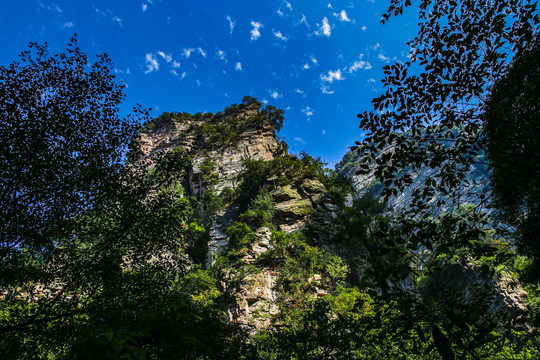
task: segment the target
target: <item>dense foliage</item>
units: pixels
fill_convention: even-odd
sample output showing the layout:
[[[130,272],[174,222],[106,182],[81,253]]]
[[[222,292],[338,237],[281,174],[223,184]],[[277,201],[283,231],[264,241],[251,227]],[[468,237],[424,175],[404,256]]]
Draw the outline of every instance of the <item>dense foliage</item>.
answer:
[[[403,213],[394,213],[369,192],[355,199],[351,181],[307,154],[289,155],[284,143],[269,161],[246,159],[231,188],[220,188],[220,170],[210,153],[238,145],[242,135],[262,126],[278,132],[283,124],[283,111],[248,97],[216,114],[166,113],[146,123],[145,132],[175,123],[196,139],[192,150],[179,147],[142,156],[135,141],[126,152],[136,128],[136,119],[119,119],[117,106],[123,98],[121,85],[115,81],[108,58],[103,55],[89,70],[86,59],[73,40],[66,53],[49,56],[46,47],[35,45],[9,68],[0,67],[1,124],[2,238],[0,258],[0,352],[5,359],[437,359],[537,359],[540,355],[538,339],[540,288],[530,275],[531,264],[536,260],[534,229],[538,203],[535,175],[522,180],[515,189],[508,189],[508,173],[495,170],[492,182],[501,213],[526,235],[517,250],[510,241],[513,227],[497,227],[496,214],[483,211],[482,200],[493,200],[485,195],[475,204],[449,206],[474,162],[487,158],[493,167],[526,175],[520,164],[508,165],[513,156],[536,157],[537,138],[524,135],[523,127],[535,129],[537,117],[537,46],[533,41],[539,23],[534,4],[513,1],[473,2],[420,1],[420,34],[412,42],[411,62],[385,67],[387,93],[374,100],[375,111],[360,115],[368,136],[361,148],[344,159],[338,169],[350,175],[359,166],[377,175],[386,196],[399,194],[425,166],[431,169]],[[200,192],[186,191],[196,157]],[[508,141],[507,135],[524,141],[502,153],[496,142]],[[395,0],[384,18],[399,13],[411,3]],[[450,200],[432,212],[435,196],[445,196]],[[406,73],[415,63],[423,69],[419,76]],[[146,112],[136,108],[134,116],[146,121]],[[226,241],[216,251],[216,238]],[[511,66],[508,56],[518,53]],[[519,281],[528,273],[529,283]],[[519,198],[517,207],[508,199]]]

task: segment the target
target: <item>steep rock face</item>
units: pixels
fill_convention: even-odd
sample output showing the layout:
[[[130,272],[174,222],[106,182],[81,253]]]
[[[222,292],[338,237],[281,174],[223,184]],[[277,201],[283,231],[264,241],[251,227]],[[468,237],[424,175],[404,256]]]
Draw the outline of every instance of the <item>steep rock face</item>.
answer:
[[[459,188],[459,198],[455,201],[438,194],[427,203],[433,205],[431,215],[436,216],[440,213],[446,211],[450,211],[460,204],[480,204],[479,195],[490,191],[486,174],[488,174],[487,166],[480,162],[469,169],[465,179]],[[361,167],[363,155],[357,151],[350,151],[345,154],[343,158],[336,166],[336,171],[351,180],[357,192],[355,196],[360,197],[367,193],[371,193],[375,198],[379,198],[385,187],[377,178],[374,168],[370,169],[366,174],[357,174]],[[391,196],[387,199],[386,204],[390,210],[397,213],[410,208],[413,198],[413,193],[415,190],[422,189],[424,182],[428,179],[436,179],[437,170],[426,166],[418,170],[408,169],[403,172],[412,179],[411,185]],[[393,152],[393,146],[387,146],[378,157],[380,159],[385,155]],[[440,206],[435,206],[438,200],[443,200],[444,205]]]
[[[276,176],[259,179],[259,193],[269,194],[272,204],[272,219],[267,219],[258,224],[260,214],[249,215],[257,220],[240,219],[247,205],[226,198],[227,193],[238,191],[246,165],[246,160],[268,162],[286,156],[296,163],[301,162],[297,158],[286,154],[277,140],[271,121],[261,113],[259,102],[235,106],[224,114],[165,114],[152,122],[140,135],[140,143],[144,155],[150,159],[181,149],[189,164],[183,174],[184,193],[197,201],[200,207],[199,219],[203,222],[208,234],[203,245],[205,253],[200,262],[204,269],[219,269],[222,297],[220,301],[230,320],[252,329],[267,327],[276,321],[281,310],[277,300],[285,298],[281,270],[266,260],[276,254],[279,234],[295,234],[310,228],[314,241],[320,241],[334,232],[325,224],[337,217],[336,212],[338,208],[324,184],[316,178],[305,178],[293,172],[289,176],[296,179],[283,185]],[[231,245],[230,227],[241,221],[251,222],[247,231],[251,241],[241,246]],[[215,198],[225,199],[216,211],[210,212],[204,207],[210,193]],[[326,293],[323,285],[314,288],[313,296]]]
[[[279,146],[274,129],[270,124],[261,121],[250,126],[235,134],[239,138],[229,142],[227,138],[221,139],[222,143],[214,142],[212,138],[205,138],[204,134],[196,135],[196,129],[204,125],[206,118],[190,118],[178,120],[171,117],[166,117],[151,130],[142,132],[140,142],[143,153],[149,155],[162,151],[169,151],[175,148],[182,148],[192,155],[191,167],[188,181],[190,194],[197,195],[204,187],[202,176],[202,168],[206,159],[211,159],[214,163],[216,178],[215,191],[219,194],[227,187],[232,188],[236,187],[235,178],[243,170],[244,159],[259,160],[272,160],[279,151]],[[251,104],[238,113],[230,116],[241,119],[247,119],[259,115],[259,105]]]

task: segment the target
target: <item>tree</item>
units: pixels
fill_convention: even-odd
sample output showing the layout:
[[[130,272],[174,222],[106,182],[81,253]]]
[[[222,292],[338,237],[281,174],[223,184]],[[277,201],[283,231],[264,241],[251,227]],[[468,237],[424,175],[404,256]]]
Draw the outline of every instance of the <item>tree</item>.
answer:
[[[107,191],[110,182],[124,165],[126,149],[141,121],[148,117],[147,112],[139,107],[127,118],[120,118],[118,106],[124,98],[123,90],[124,85],[115,80],[111,61],[106,54],[100,55],[95,63],[88,67],[88,58],[78,47],[77,39],[73,37],[65,53],[50,55],[47,46],[30,43],[28,50],[21,53],[20,60],[0,69],[0,190],[0,262],[4,264],[12,259],[14,254],[23,250],[38,251],[50,245],[55,231],[61,231],[64,220],[69,219],[92,207],[98,197]]]
[[[535,264],[531,274],[535,279],[540,279],[540,242],[538,237],[540,220],[540,141],[540,39],[538,38],[521,53],[516,56],[507,74],[496,83],[491,92],[485,108],[484,117],[488,158],[493,166],[492,184],[495,207],[502,210],[502,216],[505,221],[517,227],[518,231],[517,242],[521,252],[532,257]]]
[[[122,84],[113,76],[111,60],[105,55],[98,56],[97,62],[89,65],[87,56],[78,48],[77,39],[73,37],[65,52],[50,56],[46,45],[30,44],[28,50],[21,53],[20,60],[0,69],[0,235],[0,333],[5,354],[21,340],[20,344],[26,343],[28,333],[43,334],[50,332],[50,347],[61,340],[53,338],[77,316],[104,308],[102,303],[92,301],[94,297],[115,272],[110,270],[118,265],[124,244],[118,241],[119,231],[126,228],[126,223],[114,227],[114,217],[107,221],[97,214],[110,213],[121,198],[122,178],[126,179],[125,165],[127,148],[138,129],[140,121],[148,117],[147,112],[139,107],[127,118],[120,118],[118,106],[124,98]],[[100,228],[99,234],[93,233],[96,227]],[[48,342],[42,338],[41,344]]]
[[[386,92],[373,100],[373,110],[359,114],[360,126],[368,135],[357,146],[363,156],[360,173],[367,174],[373,169],[377,178],[385,184],[384,198],[396,195],[407,187],[413,187],[409,208],[388,228],[380,230],[388,254],[395,253],[397,267],[390,262],[386,268],[377,267],[381,279],[395,278],[402,287],[378,283],[390,293],[389,297],[402,300],[404,312],[411,315],[407,318],[432,323],[428,330],[442,358],[450,359],[457,355],[479,359],[478,349],[493,341],[489,334],[495,334],[511,344],[516,341],[498,325],[504,323],[510,328],[526,333],[508,316],[502,323],[485,318],[475,319],[470,314],[486,314],[483,309],[493,306],[492,295],[481,295],[492,290],[493,266],[498,266],[512,256],[509,243],[501,239],[504,229],[491,235],[493,224],[483,213],[492,200],[489,192],[482,191],[474,193],[478,206],[461,211],[458,206],[463,200],[461,193],[465,190],[486,189],[477,185],[488,182],[489,173],[484,174],[484,180],[468,176],[472,165],[484,162],[486,146],[489,142],[485,120],[486,102],[495,85],[509,73],[514,56],[523,52],[537,35],[540,23],[535,1],[484,1],[422,0],[417,2],[419,9],[419,33],[410,43],[410,61],[385,66],[383,82]],[[464,298],[446,284],[443,275],[457,265],[462,268],[472,268],[483,280],[478,282],[482,290]],[[428,276],[440,293],[444,294],[437,305],[421,294],[422,283],[419,276]],[[389,8],[383,16],[383,23],[413,4],[410,0],[392,0]],[[433,208],[444,206],[449,210],[434,219]],[[487,258],[495,260],[482,267],[473,265]],[[444,334],[438,326],[446,328]]]
[[[462,190],[459,186],[472,164],[478,161],[485,146],[485,135],[482,116],[486,99],[492,86],[505,75],[513,55],[519,52],[531,42],[538,30],[540,21],[536,9],[536,2],[496,0],[469,1],[423,0],[419,2],[419,34],[408,43],[410,47],[410,61],[385,66],[383,83],[387,92],[373,100],[374,111],[359,114],[360,126],[367,134],[366,138],[357,144],[363,151],[364,157],[363,172],[367,173],[374,166],[377,175],[387,187],[384,195],[388,196],[413,183],[413,174],[424,168],[434,169],[429,178],[414,193],[414,211],[429,211],[428,199],[436,191],[442,192],[451,199],[458,199],[457,193]],[[392,0],[390,7],[383,17],[383,22],[403,12],[406,7],[411,6],[411,0]],[[393,151],[382,151],[389,146]]]

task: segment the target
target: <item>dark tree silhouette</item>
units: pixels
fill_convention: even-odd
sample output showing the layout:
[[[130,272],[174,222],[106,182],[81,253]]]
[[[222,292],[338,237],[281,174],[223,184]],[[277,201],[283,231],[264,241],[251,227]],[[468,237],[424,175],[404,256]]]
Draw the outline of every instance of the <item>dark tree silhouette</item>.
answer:
[[[149,115],[138,107],[128,118],[120,118],[118,106],[124,99],[123,91],[124,85],[117,81],[112,71],[112,64],[107,55],[101,55],[90,67],[87,56],[78,48],[77,39],[73,37],[65,53],[50,55],[46,44],[31,43],[28,50],[21,53],[19,61],[0,68],[0,187],[0,262],[7,261],[14,253],[23,249],[39,251],[50,244],[49,240],[56,229],[62,228],[62,222],[90,208],[100,194],[106,192],[110,179],[114,177],[122,166],[126,149],[132,137],[137,131],[139,122]]]

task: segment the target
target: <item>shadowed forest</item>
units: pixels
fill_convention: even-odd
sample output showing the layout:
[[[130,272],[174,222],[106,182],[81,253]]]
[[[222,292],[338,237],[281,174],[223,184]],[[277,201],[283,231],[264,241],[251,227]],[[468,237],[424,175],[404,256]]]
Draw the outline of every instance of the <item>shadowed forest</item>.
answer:
[[[420,0],[418,14],[418,35],[407,44],[411,49],[409,61],[384,65],[384,92],[372,100],[372,109],[359,109],[358,122],[364,135],[333,169],[307,153],[293,154],[278,133],[285,123],[284,111],[249,96],[217,113],[166,112],[152,119],[143,103],[121,117],[119,107],[125,99],[124,86],[114,75],[113,61],[105,54],[91,60],[79,46],[76,35],[61,53],[51,55],[46,44],[31,43],[12,64],[0,68],[0,358],[4,359],[540,359],[540,60],[539,15],[536,1],[440,1]],[[410,0],[392,0],[381,22],[390,21],[412,5]]]

